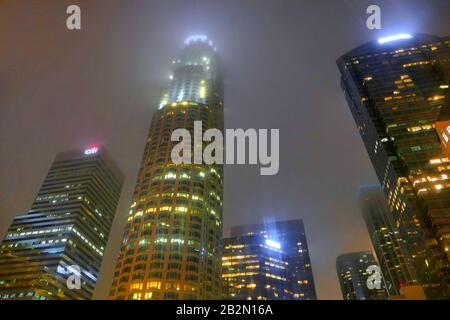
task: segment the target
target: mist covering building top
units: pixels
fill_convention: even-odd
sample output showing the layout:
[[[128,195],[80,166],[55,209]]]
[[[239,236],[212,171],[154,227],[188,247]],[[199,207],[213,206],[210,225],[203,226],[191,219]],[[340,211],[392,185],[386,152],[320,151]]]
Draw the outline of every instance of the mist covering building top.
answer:
[[[192,36],[185,41],[185,46],[178,58],[172,61],[173,66],[173,71],[167,88],[163,92],[160,107],[161,108],[168,104],[186,101],[207,104],[210,100],[212,91],[219,96],[215,98],[223,99],[221,90],[222,86],[220,76],[220,64],[218,55],[212,45],[212,41],[208,40],[205,36]]]

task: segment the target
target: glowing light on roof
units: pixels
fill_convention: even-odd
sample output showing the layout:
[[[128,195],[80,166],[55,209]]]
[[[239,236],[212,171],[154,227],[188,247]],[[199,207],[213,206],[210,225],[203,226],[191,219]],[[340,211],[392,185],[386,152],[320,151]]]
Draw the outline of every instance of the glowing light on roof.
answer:
[[[409,34],[397,34],[399,35],[394,35],[385,37],[378,39],[378,42],[381,44],[387,43],[400,40],[411,39],[413,36]]]
[[[279,249],[281,248],[281,244],[278,242],[268,239],[266,239],[265,244],[269,246],[270,247],[274,248]]]
[[[92,155],[97,153],[99,149],[100,148],[96,145],[92,145],[94,146],[91,146],[87,149],[84,150],[84,154],[87,155]]]
[[[193,42],[207,42],[208,40],[207,36],[203,35],[193,35],[186,39],[185,44],[187,45]]]

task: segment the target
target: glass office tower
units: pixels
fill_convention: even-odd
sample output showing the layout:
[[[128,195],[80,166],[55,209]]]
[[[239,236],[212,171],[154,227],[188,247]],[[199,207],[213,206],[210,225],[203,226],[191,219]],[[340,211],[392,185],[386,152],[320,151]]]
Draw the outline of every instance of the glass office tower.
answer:
[[[342,76],[342,88],[383,190],[395,227],[399,229],[402,239],[406,242],[405,259],[412,277],[408,285],[422,285],[428,297],[437,299],[450,297],[449,290],[450,275],[449,260],[450,250],[450,161],[442,147],[435,124],[450,120],[449,82],[450,78],[450,39],[418,34],[414,35],[400,34],[364,44],[341,57],[337,62]]]
[[[400,288],[403,288],[407,283],[411,283],[413,278],[406,262],[405,255],[406,246],[404,240],[395,225],[387,205],[386,199],[379,185],[374,186],[368,186],[360,188],[359,199],[361,210],[376,254],[382,271],[386,286],[386,289],[390,295],[400,295]]]
[[[218,56],[210,41],[205,36],[195,36],[188,39],[179,57],[173,60],[173,73],[163,91],[159,109],[155,111],[149,131],[138,177],[110,292],[110,299],[212,299],[221,297],[221,256],[223,181],[223,166],[218,164],[208,165],[201,161],[176,165],[171,158],[172,149],[179,142],[172,142],[171,137],[174,129],[186,129],[194,138],[194,121],[202,121],[203,132],[211,127],[223,131],[223,87]],[[192,150],[196,147],[192,138]]]
[[[260,234],[256,235],[247,235],[224,239],[223,246],[224,244],[222,261],[223,275],[223,299],[244,300],[292,300],[292,291],[290,287],[289,276],[288,272],[289,266],[287,255],[280,243],[269,239]]]
[[[302,220],[270,222],[263,224],[240,226],[232,228],[230,238],[224,240],[223,274],[224,298],[229,299],[276,299],[299,300],[313,300],[317,298],[306,237]]]
[[[344,300],[382,300],[387,299],[384,283],[382,279],[382,275],[380,275],[381,288],[379,289],[370,287],[366,284],[368,279],[373,273],[368,272],[368,267],[373,266],[378,266],[371,252],[358,252],[354,253],[349,253],[337,257],[336,262],[336,266],[341,289]]]
[[[59,153],[51,167],[28,213],[23,215],[16,216],[3,241],[0,246],[0,299],[48,300],[59,299],[91,299],[97,281],[105,249],[119,199],[123,180],[122,175],[104,148],[93,146],[85,150]]]

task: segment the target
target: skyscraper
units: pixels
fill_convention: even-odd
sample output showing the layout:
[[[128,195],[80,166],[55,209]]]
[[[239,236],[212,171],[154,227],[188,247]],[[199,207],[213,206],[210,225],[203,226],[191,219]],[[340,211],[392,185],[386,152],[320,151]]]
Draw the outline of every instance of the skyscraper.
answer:
[[[0,246],[0,299],[25,299],[42,300],[65,299],[90,299],[94,291],[105,249],[119,199],[123,181],[122,175],[104,148],[93,146],[83,151],[79,150],[59,153],[51,167],[28,213],[23,215],[16,216],[3,241]]]
[[[262,235],[246,235],[224,239],[223,258],[222,266],[223,272],[223,299],[244,300],[292,300],[292,293],[289,280],[287,255],[280,243],[267,238]]]
[[[111,299],[206,299],[221,298],[221,261],[223,166],[218,164],[209,165],[192,160],[192,164],[174,164],[171,158],[171,152],[176,143],[171,141],[172,132],[176,129],[186,129],[194,137],[194,121],[202,121],[203,132],[211,127],[223,131],[223,87],[220,70],[219,58],[211,42],[204,36],[195,36],[188,38],[179,57],[173,60],[173,73],[163,91],[159,108],[155,111],[150,128],[120,251],[110,294]]]
[[[231,231],[231,238],[224,240],[223,273],[224,297],[228,299],[278,299],[311,300],[317,299],[306,237],[302,220],[290,220],[235,227]]]
[[[360,190],[359,199],[360,205],[367,228],[385,280],[386,289],[390,295],[400,295],[400,290],[406,283],[411,283],[414,278],[411,273],[405,260],[405,242],[395,225],[389,211],[385,197],[379,185],[363,187]]]
[[[441,146],[435,124],[450,120],[449,82],[450,78],[450,38],[440,38],[436,36],[400,34],[364,44],[341,57],[337,62],[342,76],[342,88],[385,195],[389,210],[405,244],[405,260],[413,278],[408,285],[421,284],[429,298],[449,298],[450,266],[449,262],[450,248],[450,161]]]
[[[356,253],[350,253],[338,256],[336,260],[336,266],[341,289],[344,300],[379,300],[386,299],[387,297],[383,281],[381,279],[381,289],[373,288],[369,288],[367,284],[368,277],[372,274],[367,270],[369,266],[378,266],[371,252],[358,252]]]

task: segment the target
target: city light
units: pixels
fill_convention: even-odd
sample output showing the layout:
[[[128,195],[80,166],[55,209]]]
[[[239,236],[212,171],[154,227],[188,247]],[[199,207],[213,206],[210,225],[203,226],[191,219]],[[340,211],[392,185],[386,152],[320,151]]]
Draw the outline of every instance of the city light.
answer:
[[[208,40],[207,36],[203,35],[193,35],[186,39],[185,44],[187,45],[193,42],[201,41],[202,42],[207,42]]]
[[[0,102],[10,107],[1,116],[9,139],[0,164],[3,179],[0,184],[0,301],[4,300],[151,300],[153,306],[166,300],[177,303],[176,309],[162,305],[162,313],[180,316],[265,315],[273,305],[275,312],[307,317],[304,305],[313,300],[399,301],[450,300],[450,93],[450,10],[443,5],[397,0],[396,5],[324,1],[302,6],[289,0],[284,3],[204,2],[179,3],[157,0],[130,8],[116,5],[107,9],[77,5],[1,6],[7,21],[3,24],[6,72],[1,72]],[[380,307],[358,310],[347,302],[350,309],[342,314],[387,316]],[[77,39],[79,34],[86,41],[70,42],[71,54],[61,56],[71,39]],[[29,308],[12,307],[15,314],[26,309],[38,315],[37,305]],[[330,148],[320,136],[332,136],[334,148]],[[313,31],[303,32],[305,18]],[[314,304],[315,313],[329,308]],[[36,28],[34,15],[45,28]],[[400,308],[403,316],[414,308]],[[363,155],[365,165],[356,167]],[[354,225],[355,216],[363,222]]]
[[[386,37],[385,37],[378,39],[378,42],[381,44],[387,43],[399,40],[410,39],[412,38],[412,35],[408,34],[397,34],[399,35],[394,35]]]
[[[97,153],[98,151],[98,146],[93,146],[89,147],[90,148],[84,150],[84,154],[87,155],[92,155]]]
[[[278,242],[268,239],[266,239],[265,244],[269,246],[270,247],[274,248],[279,249],[281,248],[281,244]]]

